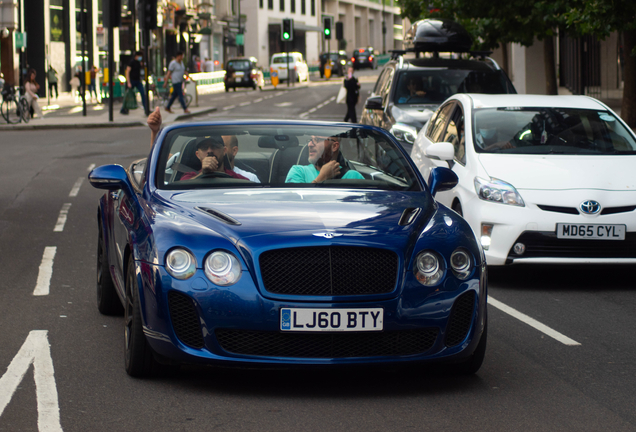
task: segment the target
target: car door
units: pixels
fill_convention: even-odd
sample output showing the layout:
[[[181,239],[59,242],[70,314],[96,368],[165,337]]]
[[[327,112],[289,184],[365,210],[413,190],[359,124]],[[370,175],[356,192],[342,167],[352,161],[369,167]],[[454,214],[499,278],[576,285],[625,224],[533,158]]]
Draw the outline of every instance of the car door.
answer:
[[[440,141],[445,135],[446,129],[454,110],[456,103],[455,101],[449,101],[438,109],[430,119],[425,130],[418,134],[411,153],[412,158],[425,179],[429,177],[431,170],[436,167],[449,167],[448,162],[439,160],[432,159],[426,156],[426,149],[431,145]]]
[[[390,98],[390,95],[392,91],[394,82],[397,75],[392,67],[388,69],[389,73],[380,91],[380,95],[382,98],[382,105],[384,108],[382,112],[381,123],[378,125],[388,131],[389,131],[395,122],[391,114],[391,109],[393,105]]]
[[[471,171],[471,167],[467,166],[466,149],[465,116],[462,104],[457,102],[454,107],[444,131],[437,142],[448,142],[454,145],[454,158],[452,162],[447,162],[448,166],[453,170],[458,177],[459,181],[457,186],[451,190],[438,193],[435,198],[438,201],[449,207],[454,209],[461,213],[461,205],[465,204],[474,193],[474,187],[473,185],[474,175]]]
[[[360,123],[370,125],[376,126],[380,127],[383,114],[381,109],[368,109],[365,107],[363,107]],[[371,94],[371,97],[380,96],[381,94],[381,90],[384,86],[387,80],[387,78],[392,72],[392,68],[388,67],[382,71],[379,77]]]

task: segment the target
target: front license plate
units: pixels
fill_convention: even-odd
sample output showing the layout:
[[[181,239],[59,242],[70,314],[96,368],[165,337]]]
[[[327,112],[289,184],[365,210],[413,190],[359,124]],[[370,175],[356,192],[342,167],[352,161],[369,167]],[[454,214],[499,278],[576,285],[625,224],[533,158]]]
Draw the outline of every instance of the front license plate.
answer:
[[[325,331],[379,331],[383,330],[383,308],[347,309],[322,309],[300,308],[282,308],[280,316],[280,330],[285,331],[318,332]]]
[[[626,225],[607,224],[603,225],[599,224],[569,224],[557,223],[557,238],[564,239],[589,239],[612,240],[625,240]]]

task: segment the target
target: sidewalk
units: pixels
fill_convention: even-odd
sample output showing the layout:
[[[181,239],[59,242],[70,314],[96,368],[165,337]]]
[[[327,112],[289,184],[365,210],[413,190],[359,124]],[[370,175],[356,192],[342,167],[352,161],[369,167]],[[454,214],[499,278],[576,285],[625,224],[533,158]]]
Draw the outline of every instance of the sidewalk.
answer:
[[[81,100],[77,102],[70,92],[60,94],[58,99],[51,99],[50,103],[45,97],[38,100],[45,115],[40,119],[36,118],[32,119],[28,123],[8,124],[0,116],[0,131],[7,130],[64,129],[121,127],[145,126],[147,117],[144,112],[143,107],[138,96],[138,108],[130,111],[125,115],[120,113],[122,102],[115,99],[113,106],[113,121],[109,122],[109,105],[87,100],[87,115],[83,116],[83,104]],[[173,113],[169,113],[161,108],[162,122],[165,125],[217,111],[217,107],[206,105],[202,100],[207,95],[224,92],[224,85],[199,86],[199,106],[195,106],[196,98],[189,107],[190,113],[185,114],[177,101],[172,107]],[[276,88],[270,85],[265,86],[261,91],[290,91],[308,87],[308,83],[297,83],[293,86],[280,85]],[[310,84],[320,85],[320,82]]]
[[[120,113],[122,103],[116,100],[113,105],[113,121],[109,122],[109,107],[108,103],[101,104],[87,100],[87,115],[83,116],[83,106],[82,101],[78,101],[69,93],[62,93],[57,100],[52,98],[49,105],[47,99],[41,98],[39,101],[44,113],[43,119],[33,118],[28,123],[8,124],[4,123],[4,119],[0,118],[0,131],[5,130],[63,129],[80,128],[124,127],[141,126],[146,125],[146,117],[142,104],[138,101],[138,108],[131,111],[126,115]],[[177,103],[173,108],[173,113],[171,114],[162,109],[163,124],[169,124],[173,122],[216,111],[216,107],[204,106],[197,107],[191,106],[189,114],[185,114]]]

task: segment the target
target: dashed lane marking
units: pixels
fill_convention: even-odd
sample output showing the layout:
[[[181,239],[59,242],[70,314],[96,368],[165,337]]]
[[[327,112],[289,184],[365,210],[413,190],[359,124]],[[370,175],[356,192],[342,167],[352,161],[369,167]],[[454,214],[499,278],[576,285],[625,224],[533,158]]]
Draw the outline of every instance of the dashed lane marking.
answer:
[[[53,231],[56,232],[63,232],[69,210],[71,206],[71,203],[65,203],[63,205],[59,215]]]
[[[69,197],[77,197],[78,194],[84,180],[84,177],[80,177],[75,183],[69,194]]]
[[[56,246],[47,246],[44,251],[37,278],[36,286],[33,292],[33,296],[42,296],[49,295],[50,287],[50,283],[52,275],[54,258],[56,254]]]

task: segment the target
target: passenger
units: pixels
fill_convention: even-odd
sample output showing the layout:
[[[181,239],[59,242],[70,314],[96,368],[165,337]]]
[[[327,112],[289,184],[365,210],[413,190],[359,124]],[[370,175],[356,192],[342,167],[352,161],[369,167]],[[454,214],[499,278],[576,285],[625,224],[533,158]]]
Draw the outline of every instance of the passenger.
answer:
[[[291,167],[286,179],[286,183],[319,183],[331,179],[365,179],[358,171],[349,169],[344,158],[339,151],[340,145],[340,138],[335,136],[329,137],[323,137],[313,136],[308,144],[309,155],[308,159],[309,165],[295,165]]]
[[[257,176],[253,173],[243,170],[235,166],[235,157],[239,150],[238,145],[238,138],[234,135],[226,135],[222,137],[226,147],[226,152],[230,167],[229,168],[235,172],[245,177],[249,180],[256,183],[261,183]]]
[[[147,123],[151,131],[151,150],[153,146],[157,136],[161,128],[162,120],[162,115],[161,117],[159,106],[147,117]]]
[[[201,161],[202,169],[196,172],[190,172],[184,173],[180,180],[191,180],[210,173],[217,172],[224,173],[233,178],[247,180],[247,178],[233,171],[228,167],[225,166],[226,147],[222,139],[218,137],[211,137],[202,139],[197,145],[196,156]]]

